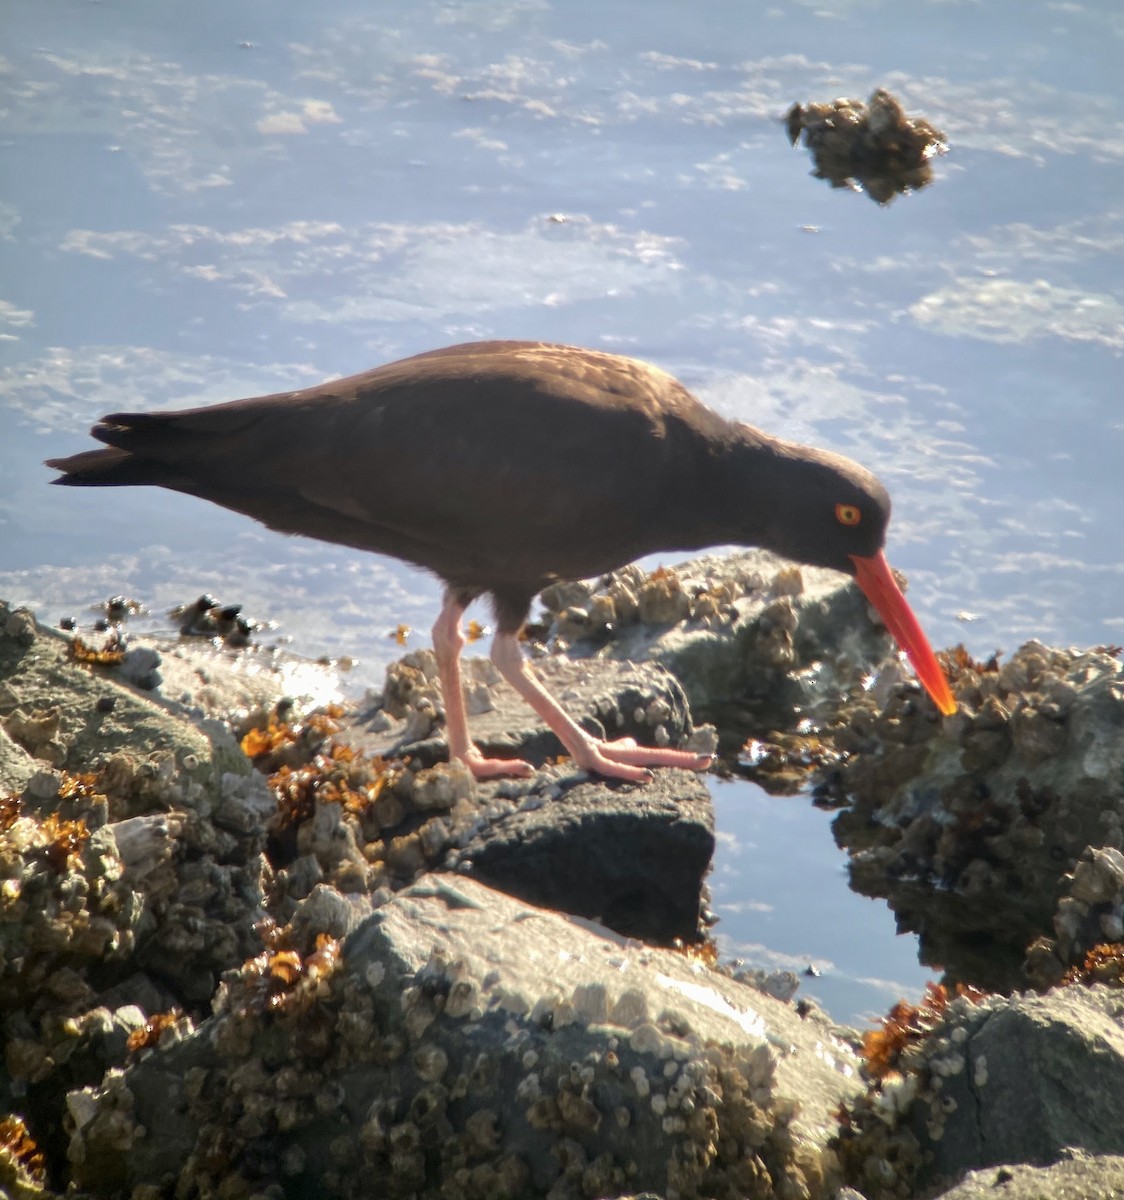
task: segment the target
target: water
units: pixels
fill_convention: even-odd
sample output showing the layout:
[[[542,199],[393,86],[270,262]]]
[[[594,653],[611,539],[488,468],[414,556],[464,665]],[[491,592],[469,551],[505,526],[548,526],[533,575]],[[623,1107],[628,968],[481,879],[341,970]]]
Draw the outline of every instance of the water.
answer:
[[[667,366],[719,408],[786,435],[849,452],[880,472],[896,499],[889,558],[912,577],[911,598],[937,646],[964,640],[978,656],[1035,637],[1064,645],[1124,641],[1124,515],[1119,480],[1124,421],[1120,400],[1123,137],[1119,76],[1124,14],[1114,3],[747,3],[390,0],[282,7],[259,0],[199,0],[191,6],[8,0],[0,81],[0,593],[54,618],[116,591],[164,608],[206,589],[280,623],[302,651],[354,655],[374,682],[397,647],[384,634],[401,622],[425,630],[435,614],[436,585],[396,564],[283,538],[183,496],[48,489],[41,458],[87,447],[84,428],[107,410],[203,403],[307,383],[450,342],[485,336],[547,338],[626,351]],[[732,801],[718,788],[721,824],[750,853],[720,853],[716,891],[730,941],[763,942],[795,956],[832,957],[839,977],[890,979],[915,993],[925,974],[899,962],[887,911],[857,898],[841,935],[842,867],[822,818],[798,801],[764,800],[746,788]],[[881,84],[946,131],[953,145],[932,188],[883,208],[809,178],[807,154],[790,148],[777,119],[792,102],[866,94]],[[769,864],[798,862],[828,900],[822,913],[780,901]],[[885,1005],[874,987],[829,1002],[840,1018]],[[756,926],[735,905],[772,904]]]

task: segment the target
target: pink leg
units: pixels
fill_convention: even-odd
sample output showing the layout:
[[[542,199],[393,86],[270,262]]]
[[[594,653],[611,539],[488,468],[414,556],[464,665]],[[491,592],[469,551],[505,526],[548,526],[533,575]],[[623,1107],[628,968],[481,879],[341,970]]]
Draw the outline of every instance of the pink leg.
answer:
[[[479,779],[505,775],[526,776],[533,774],[532,766],[524,761],[487,758],[473,744],[469,736],[459,664],[460,655],[466,641],[460,625],[465,607],[451,593],[447,593],[440,613],[432,629],[432,638],[443,693],[450,760],[459,758],[466,763],[475,778]]]
[[[652,777],[648,766],[670,766],[696,770],[706,769],[712,756],[688,751],[643,747],[630,738],[608,741],[596,739],[583,730],[557,703],[525,662],[516,634],[500,633],[494,637],[491,657],[503,677],[547,724],[560,740],[578,766],[606,777],[642,782]]]

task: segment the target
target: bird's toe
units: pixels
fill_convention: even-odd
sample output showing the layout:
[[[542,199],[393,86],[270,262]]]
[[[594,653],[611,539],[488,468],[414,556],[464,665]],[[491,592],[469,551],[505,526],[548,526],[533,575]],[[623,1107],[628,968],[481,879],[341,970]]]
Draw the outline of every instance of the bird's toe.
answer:
[[[476,750],[462,757],[475,779],[481,780],[502,777],[511,777],[528,778],[534,774],[534,767],[525,760],[488,758]]]

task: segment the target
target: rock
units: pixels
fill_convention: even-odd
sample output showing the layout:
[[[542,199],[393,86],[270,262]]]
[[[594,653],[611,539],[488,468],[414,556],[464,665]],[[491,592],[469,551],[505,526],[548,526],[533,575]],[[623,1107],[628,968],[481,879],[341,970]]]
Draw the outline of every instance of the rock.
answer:
[[[229,980],[212,1017],[177,1045],[158,1049],[73,1100],[85,1116],[71,1143],[77,1185],[94,1196],[115,1195],[153,1179],[174,1178],[179,1192],[233,1189],[282,1195],[619,1195],[628,1189],[689,1197],[707,1195],[831,1196],[838,1182],[834,1155],[826,1148],[834,1106],[857,1091],[854,1053],[820,1020],[799,1018],[791,1007],[703,969],[681,955],[627,944],[582,922],[523,904],[468,879],[430,878],[399,894],[355,930],[342,950],[287,965],[289,984],[279,984],[265,961]]]
[[[1088,1156],[1076,1154],[1070,1157],[1044,1167],[1017,1164],[993,1167],[971,1172],[955,1186],[933,1200],[1117,1200],[1124,1195],[1124,1157],[1113,1155]]]
[[[947,1074],[932,1113],[939,1112],[943,1135],[931,1145],[934,1172],[951,1178],[965,1169],[1010,1162],[1054,1162],[1066,1148],[1077,1148],[1092,1154],[1124,1154],[1124,992],[1102,988],[1064,988],[1045,997],[1026,996],[964,1010],[956,1025],[968,1034],[962,1042],[948,1043],[946,1051],[964,1056],[964,1071]],[[929,1058],[930,1063],[946,1049],[939,1041]]]
[[[151,646],[135,646],[126,652],[124,658],[116,671],[116,677],[122,681],[145,691],[151,691],[159,688],[163,680],[160,668],[162,660],[159,652]]]
[[[689,609],[668,628],[677,613],[661,608],[657,624],[637,623],[634,602],[628,602],[607,633],[568,645],[566,652],[573,659],[660,664],[669,671],[683,688],[695,716],[729,725],[732,715],[738,725],[763,730],[791,727],[799,717],[826,718],[838,711],[840,694],[861,687],[864,676],[897,656],[889,635],[870,619],[870,606],[852,582],[838,572],[795,566],[763,550],[744,550],[724,556],[704,556],[648,576],[632,565],[597,582],[595,596],[634,595],[649,587],[689,599]]]
[[[852,1180],[870,1200],[932,1192],[941,1182],[958,1179],[964,1172],[1014,1163],[1049,1164],[1075,1152],[1092,1156],[1124,1155],[1124,989],[1071,985],[1042,996],[1026,995],[954,1000],[919,1041],[903,1051],[897,1068],[872,1085],[865,1102],[849,1114],[843,1159],[852,1165]]]
[[[880,87],[873,92],[867,104],[857,99],[838,99],[828,103],[795,104],[785,117],[789,141],[794,145],[802,136],[815,161],[814,177],[827,179],[833,186],[863,190],[879,204],[888,204],[897,194],[920,190],[932,182],[932,158],[947,151],[946,137],[924,118],[908,118],[897,99]]]
[[[646,662],[598,661],[596,668],[561,658],[539,658],[533,668],[573,717],[598,736],[631,737],[644,744],[681,745],[695,732],[686,697],[676,678],[661,666]],[[386,688],[373,705],[344,720],[345,741],[370,755],[408,755],[421,766],[431,766],[448,758],[442,725],[443,706],[432,651],[416,651],[388,669]],[[523,758],[538,766],[563,753],[561,744],[529,706],[498,676],[489,660],[468,657],[462,662],[465,676],[475,690],[474,713],[469,725],[472,737],[486,754]]]
[[[354,931],[377,907],[370,896],[352,894],[344,895],[331,886],[317,884],[305,898],[298,903],[291,921],[291,926],[296,944],[311,950],[315,945],[317,935],[323,934],[336,939],[342,939]]]
[[[833,741],[850,759],[837,773],[837,790],[853,802],[835,821],[836,839],[850,852],[852,885],[867,895],[888,897],[902,928],[920,932],[922,962],[943,965],[949,978],[1006,991],[1025,985],[1022,966],[1029,943],[1052,934],[1054,913],[1067,887],[1066,878],[1089,845],[1114,852],[1124,847],[1124,664],[1104,650],[1062,651],[1029,641],[1005,665],[953,663],[960,712],[942,721],[904,694],[893,695],[880,711],[873,697],[853,705]]]
[[[215,824],[236,835],[247,844],[247,849],[254,853],[261,849],[268,820],[276,813],[277,803],[264,777],[255,771],[249,774],[226,771],[221,776],[220,793],[212,812]]]
[[[21,746],[11,738],[0,722],[0,792],[21,793],[41,768],[40,764]]]
[[[4,721],[9,733],[54,766],[74,771],[88,771],[124,750],[152,772],[133,781],[144,800],[134,795],[127,810],[115,806],[112,817],[136,815],[140,803],[164,806],[195,803],[218,789],[219,781],[211,771],[211,745],[195,726],[167,712],[163,707],[114,682],[104,668],[81,665],[68,659],[68,638],[43,627],[29,646],[0,638],[0,685],[18,697],[18,707],[9,711]],[[20,791],[30,778],[25,763],[5,751],[5,737],[0,734],[0,771],[10,762],[13,775],[0,775],[0,791]],[[116,697],[112,710],[91,719],[98,699],[108,694]],[[148,753],[150,747],[173,747],[173,770],[152,764],[166,762],[167,753]],[[8,609],[0,602],[0,620]]]
[[[1098,960],[1106,950],[1111,952],[1105,957],[1112,959],[1124,940],[1124,855],[1118,849],[1087,847],[1072,873],[1062,880],[1069,888],[1059,900],[1053,921],[1054,937],[1040,936],[1028,949],[1024,973],[1034,988],[1045,990],[1059,983],[1068,971],[1082,971],[1086,982],[1094,982],[1103,975]],[[1114,962],[1105,962],[1109,975],[1114,978],[1117,973]]]
[[[643,787],[622,788],[599,781],[579,782],[486,825],[459,851],[454,864],[490,885],[535,904],[598,920],[620,934],[666,944],[675,938],[697,941],[700,927],[700,897],[714,848],[714,815],[708,788],[698,775],[684,771],[661,770]]]

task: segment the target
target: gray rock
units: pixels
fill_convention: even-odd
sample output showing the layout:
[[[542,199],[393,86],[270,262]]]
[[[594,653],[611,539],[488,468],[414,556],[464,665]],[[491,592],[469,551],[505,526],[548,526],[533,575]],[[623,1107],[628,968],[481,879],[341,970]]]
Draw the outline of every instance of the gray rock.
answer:
[[[1124,855],[1115,848],[1087,847],[1071,874],[1064,877],[1067,890],[1058,903],[1053,921],[1054,937],[1038,937],[1028,948],[1024,971],[1029,982],[1038,990],[1045,990],[1059,983],[1069,969],[1085,970],[1087,956],[1099,946],[1119,944],[1124,938]],[[1114,977],[1117,971],[1111,962],[1105,965]]]
[[[953,1000],[939,1018],[927,1017],[918,1023],[929,1032],[904,1050],[895,1069],[871,1085],[866,1099],[849,1113],[843,1154],[868,1200],[886,1200],[906,1194],[936,1195],[938,1187],[968,1172],[1017,1163],[1045,1166],[1075,1154],[1091,1156],[1124,1155],[1124,989],[1070,985],[1047,994]]]
[[[897,655],[883,626],[873,623],[868,603],[848,577],[833,571],[798,566],[760,549],[721,555],[704,556],[677,565],[655,579],[670,593],[663,624],[642,622],[643,613],[661,610],[640,603],[634,614],[626,603],[624,618],[607,630],[593,630],[587,639],[572,640],[566,652],[572,657],[657,663],[668,669],[681,684],[695,713],[709,720],[736,704],[739,718],[763,729],[787,727],[796,711],[809,715],[835,711],[841,693],[860,685],[863,677]],[[652,587],[652,578],[631,565],[592,585],[587,607],[599,596],[612,596]],[[548,591],[543,598],[548,607],[557,602]]]
[[[620,934],[665,943],[677,937],[691,942],[699,936],[701,888],[714,851],[714,815],[708,787],[700,776],[686,771],[659,770],[648,785],[625,787],[592,780],[571,785],[484,826],[461,850],[454,861],[457,868],[528,902],[600,921]]]
[[[81,1113],[70,1151],[78,1186],[94,1196],[121,1194],[140,1183],[170,1177],[184,1193],[218,1186],[281,1195],[610,1195],[647,1190],[662,1195],[831,1195],[838,1183],[834,1156],[827,1148],[835,1106],[858,1091],[855,1056],[827,1025],[673,953],[633,945],[581,922],[523,904],[468,879],[427,878],[384,905],[348,939],[339,963],[326,956],[285,989],[263,990],[266,966],[249,966],[227,981],[212,1018],[184,1038],[71,1097],[71,1111]]]
[[[595,665],[561,658],[539,658],[532,663],[537,674],[577,722],[598,736],[633,737],[644,745],[683,745],[693,730],[689,706],[681,685],[666,669],[654,663],[599,660]],[[442,701],[431,651],[417,651],[388,668],[388,683],[376,705],[345,719],[347,740],[369,754],[405,754],[426,767],[448,758],[442,725]],[[496,673],[488,659],[466,658],[463,666],[474,698],[470,729],[473,739],[489,755],[524,758],[537,766],[562,753],[562,745],[533,711]]]
[[[276,813],[277,803],[264,777],[258,772],[243,773],[223,772],[219,797],[214,805],[212,815],[216,824],[244,839],[249,839],[258,849],[263,841],[267,821]]]
[[[931,1076],[944,1080],[926,1115],[926,1128],[942,1132],[930,1145],[935,1173],[951,1178],[962,1170],[1012,1162],[1045,1163],[1057,1160],[1068,1147],[1094,1154],[1124,1154],[1124,993],[1120,989],[1068,987],[1044,996],[1022,996],[961,1009],[955,1028],[966,1031],[966,1039],[936,1043],[926,1056],[930,1068],[948,1062],[948,1073]],[[963,1057],[963,1070],[950,1069]]]
[[[0,792],[11,793],[20,793],[41,769],[43,764],[38,762],[20,745],[12,739],[0,723]]]
[[[145,691],[156,690],[162,683],[161,664],[161,654],[151,646],[136,646],[127,651],[123,660],[116,671],[116,677],[126,683]]]
[[[1120,1200],[1124,1195],[1124,1156],[1106,1155],[1093,1157],[1079,1156],[1063,1160],[1044,1167],[1025,1165],[1007,1165],[971,1172],[959,1183],[933,1200]]]
[[[315,945],[316,937],[321,934],[340,939],[349,935],[378,907],[369,895],[351,893],[344,895],[329,885],[317,884],[308,895],[297,904],[290,923],[296,944],[311,948]]]

